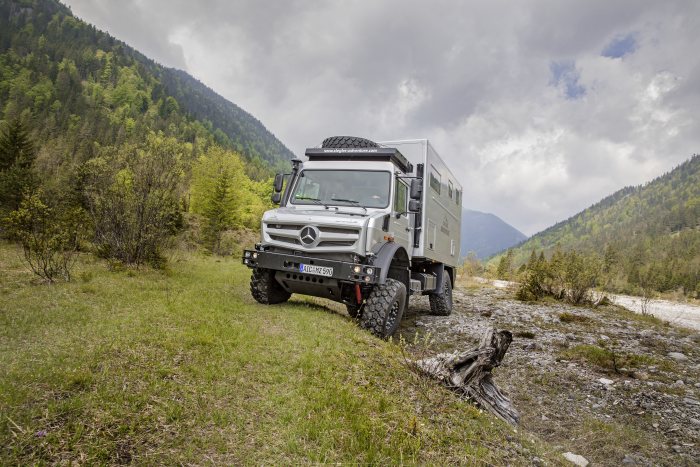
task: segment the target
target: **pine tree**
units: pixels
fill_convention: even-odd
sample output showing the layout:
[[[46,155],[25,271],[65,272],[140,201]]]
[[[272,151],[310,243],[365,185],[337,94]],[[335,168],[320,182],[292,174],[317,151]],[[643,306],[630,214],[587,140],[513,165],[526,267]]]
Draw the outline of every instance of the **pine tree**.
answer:
[[[204,209],[205,223],[204,232],[204,239],[207,247],[215,254],[221,254],[221,237],[223,232],[231,226],[230,194],[229,189],[230,178],[227,171],[223,170],[217,179],[215,184],[214,189],[208,202]]]
[[[501,257],[497,270],[497,275],[498,279],[507,280],[511,280],[511,275],[513,264],[513,249],[507,251],[507,253]]]
[[[25,169],[30,167],[34,158],[34,150],[26,129],[23,123],[19,119],[15,119],[7,125],[7,127],[0,136],[0,172],[5,171],[16,165],[21,168]]]
[[[0,137],[0,213],[13,211],[19,208],[24,194],[32,191],[37,187],[37,182],[32,171],[32,163],[34,159],[34,150],[26,129],[20,120],[16,119],[10,123]]]

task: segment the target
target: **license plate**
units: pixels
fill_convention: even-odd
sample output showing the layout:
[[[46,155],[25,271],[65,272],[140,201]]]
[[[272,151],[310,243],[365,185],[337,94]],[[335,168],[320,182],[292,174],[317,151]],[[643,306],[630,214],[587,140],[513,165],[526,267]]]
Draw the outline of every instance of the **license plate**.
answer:
[[[300,264],[299,268],[300,272],[311,274],[324,276],[331,277],[333,274],[333,268],[331,267],[316,266],[314,265]]]

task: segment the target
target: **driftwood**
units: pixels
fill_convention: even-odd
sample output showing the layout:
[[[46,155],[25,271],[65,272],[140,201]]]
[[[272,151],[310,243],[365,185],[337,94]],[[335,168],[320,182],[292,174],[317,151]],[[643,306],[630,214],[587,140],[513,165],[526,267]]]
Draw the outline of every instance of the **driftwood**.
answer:
[[[509,331],[492,329],[485,334],[478,347],[472,350],[460,353],[440,354],[434,357],[417,361],[416,366],[424,373],[442,382],[451,389],[455,390],[484,409],[492,413],[503,420],[514,425],[518,423],[519,417],[511,402],[494,384],[491,372],[493,368],[499,366],[512,340],[512,335]]]

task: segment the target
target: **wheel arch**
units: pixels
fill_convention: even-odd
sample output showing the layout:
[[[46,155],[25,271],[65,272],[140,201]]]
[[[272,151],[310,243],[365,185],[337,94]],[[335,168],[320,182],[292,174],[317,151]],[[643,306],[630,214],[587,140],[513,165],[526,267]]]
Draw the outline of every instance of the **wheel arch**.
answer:
[[[403,283],[406,288],[407,294],[410,294],[410,259],[405,248],[394,242],[384,242],[376,245],[373,249],[375,256],[374,265],[380,268],[379,283],[384,284],[387,278],[396,279]]]

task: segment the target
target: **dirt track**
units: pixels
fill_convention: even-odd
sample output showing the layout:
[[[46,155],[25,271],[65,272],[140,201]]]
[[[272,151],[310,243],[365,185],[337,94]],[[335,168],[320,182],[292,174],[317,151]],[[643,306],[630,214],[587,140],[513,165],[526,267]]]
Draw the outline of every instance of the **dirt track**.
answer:
[[[515,301],[509,289],[475,285],[455,290],[455,309],[450,317],[429,316],[429,303],[425,297],[413,302],[399,331],[409,343],[417,337],[430,336],[429,345],[419,340],[408,348],[415,358],[446,351],[470,349],[490,326],[512,331],[515,337],[502,367],[495,371],[495,380],[512,398],[521,414],[521,426],[565,451],[573,451],[597,465],[681,465],[696,465],[700,456],[700,349],[700,334],[696,331],[677,327],[612,306],[596,308],[576,307],[554,302],[532,304]],[[617,371],[589,357],[591,349],[609,349],[616,358]]]

